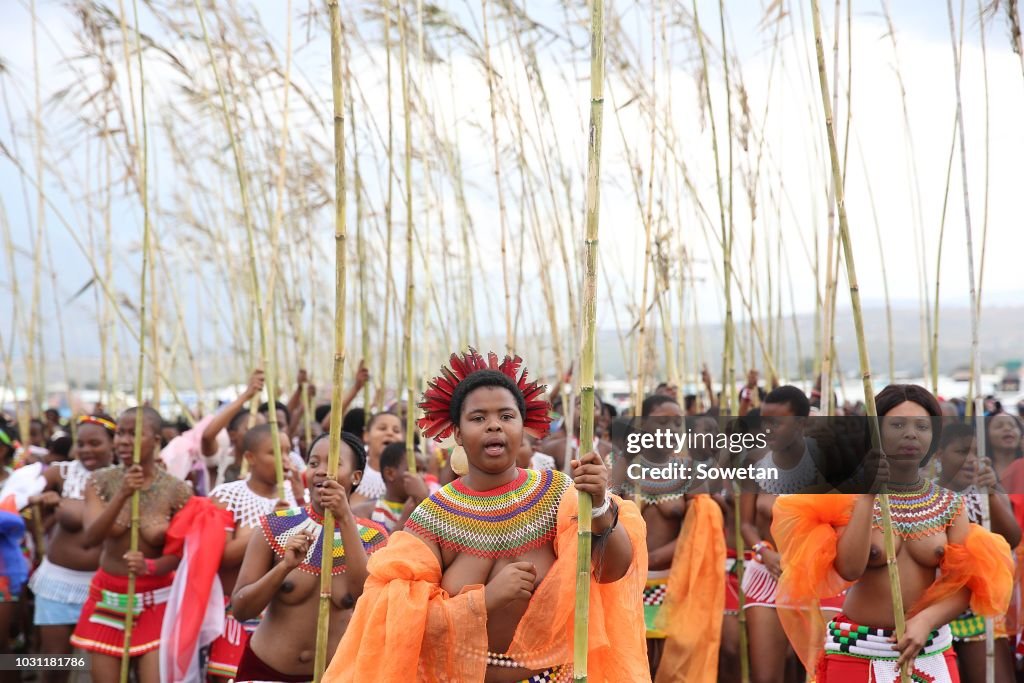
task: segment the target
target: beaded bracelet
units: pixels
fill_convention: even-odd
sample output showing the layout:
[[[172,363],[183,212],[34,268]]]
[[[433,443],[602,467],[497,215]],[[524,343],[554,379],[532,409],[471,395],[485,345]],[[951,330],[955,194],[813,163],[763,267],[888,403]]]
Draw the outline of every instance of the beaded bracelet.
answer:
[[[592,518],[596,518],[602,516],[608,511],[611,504],[611,497],[606,495],[604,503],[600,506],[592,509]]]
[[[612,522],[606,530],[599,534],[592,534],[592,538],[594,541],[601,542],[605,540],[615,529],[618,523],[619,507],[613,500],[609,499],[606,503],[610,503],[612,514]]]
[[[755,555],[755,559],[759,562],[762,562],[762,552],[765,550],[770,550],[775,552],[775,547],[770,541],[763,540],[753,545],[752,549]]]
[[[148,558],[144,560],[144,564],[146,569],[146,575],[156,575],[156,560]]]

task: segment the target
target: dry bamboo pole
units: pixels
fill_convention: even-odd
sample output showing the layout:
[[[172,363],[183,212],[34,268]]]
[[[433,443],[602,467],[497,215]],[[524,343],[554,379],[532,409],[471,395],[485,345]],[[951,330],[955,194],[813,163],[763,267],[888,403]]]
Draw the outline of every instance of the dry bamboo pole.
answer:
[[[496,87],[494,81],[494,71],[491,60],[488,13],[487,8],[488,0],[481,0],[484,66],[487,76],[491,126],[494,175],[499,207],[500,241],[501,262],[505,304],[504,308],[506,335],[505,339],[506,353],[512,354],[514,347],[511,311],[511,295],[509,283],[507,247],[508,236],[507,213],[501,174],[501,163],[499,149],[499,138],[496,114]]]
[[[981,372],[979,338],[979,302],[975,277],[972,220],[970,209],[965,132],[960,82],[961,72],[961,53],[958,47],[952,0],[946,0],[954,67],[954,77],[956,104],[956,120],[959,140],[966,236],[969,293],[971,302],[971,390],[974,401],[974,410],[980,447],[984,443],[985,427],[981,381]],[[985,676],[988,683],[995,681],[995,663],[993,618],[985,617]],[[983,518],[986,528],[991,528],[987,489],[980,494]],[[961,38],[962,42],[963,13],[965,3],[961,2]]]
[[[810,0],[811,4],[821,97],[831,162],[832,175],[836,190],[836,199],[839,215],[839,227],[851,296],[851,302],[858,345],[859,361],[863,382],[865,409],[870,419],[873,446],[880,450],[881,444],[871,377],[870,363],[866,345],[860,296],[845,204],[845,195],[833,121],[821,34],[821,22],[818,0]],[[883,490],[879,497],[892,602],[896,636],[897,640],[902,639],[905,629],[905,618],[898,566],[896,560],[895,542],[888,496]],[[905,666],[900,673],[901,683],[909,683],[909,676]]]
[[[285,70],[283,80],[282,110],[281,119],[281,141],[278,151],[278,171],[275,183],[275,204],[270,221],[271,264],[267,287],[267,296],[270,309],[274,344],[269,359],[270,371],[267,376],[279,377],[278,344],[281,336],[279,331],[276,298],[279,255],[279,236],[283,218],[283,207],[287,169],[289,130],[289,96],[291,81],[292,55],[292,1],[288,0],[287,5]],[[307,382],[302,382],[301,393],[307,444],[311,443],[311,426],[309,422],[309,399]],[[277,391],[268,391],[269,415],[276,416]],[[279,493],[283,494],[283,462],[279,489]],[[279,445],[279,437],[275,434],[273,438]],[[277,444],[274,451],[280,450]],[[268,382],[268,386],[274,386]]]
[[[888,376],[890,384],[894,381],[895,369],[894,332],[893,328],[892,309],[886,263],[885,250],[882,243],[881,228],[871,182],[871,177],[858,136],[857,140],[859,155],[862,161],[862,165],[868,197],[874,223],[876,240],[879,252],[879,260],[881,271],[886,312],[886,320],[888,347]]]
[[[636,331],[636,340],[635,353],[637,362],[633,398],[633,405],[639,407],[643,401],[647,370],[647,328],[649,268],[652,261],[652,205],[654,165],[655,138],[656,132],[652,101],[652,134],[651,157],[646,208],[642,186],[642,170],[637,162],[630,161],[630,174],[639,213],[644,226],[644,252],[642,263],[641,293],[636,322],[633,327]],[[617,106],[613,93],[612,103],[617,125],[622,141],[625,155],[629,158],[629,148],[626,133],[620,114],[621,107]],[[653,68],[651,78],[655,78]]]
[[[391,0],[383,0],[384,30],[384,38],[386,57],[387,106],[388,113],[386,154],[387,158],[387,192],[384,210],[386,229],[385,262],[385,283],[384,308],[381,344],[381,365],[379,373],[380,379],[377,410],[382,410],[386,387],[390,315],[389,308],[391,302],[392,282],[393,199],[395,170],[394,159],[393,93],[392,78],[391,15]]]
[[[49,210],[58,220],[65,229],[91,269],[95,282],[99,284],[110,307],[117,315],[123,326],[123,330],[129,334],[137,344],[140,340],[137,331],[131,327],[129,322],[118,305],[118,299],[116,294],[110,287],[111,278],[105,278],[92,258],[90,252],[82,242],[79,235],[81,231],[73,228],[50,197],[46,196],[45,201]],[[33,179],[27,175],[27,171],[17,158],[0,143],[0,151],[12,164],[22,177],[35,187]],[[187,407],[166,375],[161,374],[162,381],[169,386],[176,403],[188,420],[190,416]],[[113,356],[117,357],[116,347]],[[114,375],[120,374],[115,371]]]
[[[932,323],[929,296],[928,276],[923,234],[923,211],[921,205],[921,195],[916,160],[916,154],[905,89],[897,46],[895,28],[889,11],[888,0],[881,0],[881,5],[888,29],[887,34],[893,47],[894,69],[900,90],[904,128],[907,142],[908,158],[908,173],[912,182],[913,200],[911,204],[917,248],[916,256],[920,275],[918,284],[921,307],[920,321],[923,359],[922,370],[924,376],[929,376],[931,360],[928,349],[929,334]]]
[[[49,271],[51,276],[51,290],[53,298],[54,316],[58,329],[59,350],[65,382],[65,396],[69,410],[73,410],[71,391],[71,379],[66,348],[63,319],[58,299],[58,288],[56,271],[54,265],[51,244],[48,232],[44,236],[46,247]],[[76,439],[77,431],[76,420],[71,419],[68,423],[73,443]]]
[[[6,389],[11,389],[11,400],[17,403],[17,393],[13,378],[13,371],[14,365],[12,360],[15,346],[15,340],[17,336],[18,306],[20,298],[17,294],[17,274],[15,270],[15,253],[10,235],[10,228],[5,206],[1,196],[0,199],[0,228],[3,234],[5,251],[7,255],[10,271],[10,288],[12,293],[11,308],[11,317],[13,330],[10,339],[10,345],[6,348],[0,341],[0,348],[3,348],[3,355],[5,379],[2,392],[0,392],[0,405],[6,404]]]
[[[414,241],[412,167],[412,105],[409,90],[409,84],[406,23],[404,8],[400,4],[397,8],[400,52],[400,73],[404,115],[404,166],[406,222],[406,291],[403,333],[404,361],[404,380],[407,397],[407,409],[405,429],[406,452],[409,472],[416,472],[416,466],[414,444],[414,423],[416,382],[413,367],[412,337],[413,317],[415,298],[414,262],[415,258]]]
[[[936,274],[940,273],[941,269],[947,211],[951,182],[951,175],[957,135],[956,123],[954,123],[947,165],[943,204],[941,213],[936,260]],[[935,288],[934,315],[932,329],[932,336],[929,347],[932,390],[934,394],[938,395],[938,349],[940,320],[939,301],[941,277],[936,277]]]
[[[194,1],[218,91],[227,134],[229,136],[239,188],[247,237],[250,275],[250,286],[256,311],[255,315],[259,341],[259,354],[266,373],[266,385],[269,407],[269,420],[274,451],[278,498],[285,500],[283,463],[274,404],[277,399],[276,386],[276,369],[272,354],[268,354],[266,311],[260,280],[254,229],[249,197],[247,175],[240,145],[236,135],[225,91],[205,22],[204,13],[199,0]],[[274,302],[272,289],[267,294],[270,302]],[[259,399],[254,397],[254,404]]]
[[[581,301],[583,310],[581,347],[580,388],[581,405],[580,428],[580,454],[588,453],[594,449],[594,373],[596,350],[596,327],[598,236],[600,200],[600,161],[603,118],[605,63],[604,16],[604,0],[596,0],[591,4],[590,115],[588,150],[586,204],[586,229],[584,245],[584,262],[585,266]],[[579,492],[578,537],[575,610],[574,614],[573,669],[575,681],[586,681],[588,677],[588,633],[590,600],[592,499],[588,493]]]
[[[146,318],[146,289],[150,250],[150,218],[148,188],[148,139],[145,100],[145,79],[143,65],[141,39],[139,34],[137,0],[133,0],[135,33],[140,85],[140,128],[136,130],[136,137],[142,136],[141,150],[137,144],[139,186],[143,209],[143,231],[142,264],[140,277],[139,350],[135,397],[136,406],[133,443],[133,465],[140,464],[143,426],[143,416],[140,409],[143,404],[143,388],[145,364]],[[129,570],[123,648],[120,665],[120,683],[127,683],[131,658],[131,637],[133,628],[136,578],[134,571]],[[140,509],[140,494],[137,489],[131,496],[130,521],[130,552],[137,552],[139,543]],[[123,4],[119,2],[122,33],[127,37]],[[127,69],[129,88],[131,92],[131,70]],[[126,39],[125,44],[126,67],[129,63],[127,53],[128,47]],[[134,113],[134,95],[131,100]]]
[[[328,0],[331,32],[331,58],[335,170],[335,277],[334,346],[328,465],[328,477],[335,479],[340,457],[342,416],[342,386],[346,356],[345,319],[347,256],[345,137],[345,104],[343,88],[342,55],[342,29],[338,0]],[[317,643],[313,670],[315,683],[319,683],[327,664],[327,649],[329,630],[335,520],[331,509],[325,509],[321,541],[323,545],[320,572],[320,592],[317,625]]]
[[[821,409],[824,416],[832,415],[833,382],[832,354],[834,335],[834,315],[837,281],[832,272],[833,252],[836,247],[835,222],[835,179],[830,182],[827,198],[828,208],[828,224],[826,254],[824,320],[822,365],[821,374]],[[836,0],[833,48],[833,81],[837,84],[832,94],[833,100],[833,111],[838,112],[839,35],[840,0]]]
[[[349,113],[353,150],[353,163],[354,187],[356,198],[356,235],[358,264],[361,358],[368,368],[371,363],[370,354],[370,335],[366,264],[367,259],[364,226],[365,216],[362,189],[362,179],[359,163],[359,145],[356,131],[355,108],[354,98],[349,98]],[[370,395],[370,382],[364,384],[363,404],[366,422],[368,422],[371,408]],[[346,62],[346,83],[351,83],[351,72],[348,59]]]
[[[3,230],[5,252],[7,256],[10,275],[10,288],[12,296],[12,325],[15,329],[12,332],[9,355],[13,358],[20,310],[19,305],[21,300],[19,284],[19,279],[16,268],[16,250],[11,236],[10,225],[4,209],[0,226]],[[6,368],[8,376],[6,384],[11,388],[13,400],[17,407],[17,417],[20,434],[28,435],[30,417],[22,408],[18,400],[17,389],[13,380],[13,364],[8,364]],[[29,333],[26,328],[23,332],[23,339],[29,338]],[[0,209],[3,209],[2,203],[0,203]],[[26,354],[31,351],[22,352]]]
[[[978,275],[977,295],[978,317],[980,322],[982,303],[983,281],[987,249],[989,206],[990,137],[990,104],[987,59],[987,51],[985,39],[985,13],[981,0],[979,0],[979,28],[982,63],[985,109],[985,137],[984,148],[985,152],[982,236],[980,261]],[[1024,68],[1024,55],[1020,48],[1020,32],[1018,25],[1015,37],[1015,47]],[[961,20],[961,45],[962,47],[963,24]],[[1016,3],[1012,3],[1009,8],[1014,10]],[[971,364],[974,365],[975,360],[972,355]],[[975,371],[972,367],[972,376]]]
[[[724,415],[730,415],[733,409],[734,389],[732,355],[734,340],[731,298],[731,218],[727,221],[718,139],[708,74],[708,61],[696,1],[694,0],[692,10],[695,32],[701,57],[702,69],[706,75],[704,79],[705,92],[711,129],[713,151],[716,173],[716,185],[719,207],[720,228],[722,233],[725,307],[722,385],[722,410]],[[730,181],[731,173],[732,138],[731,133],[731,97],[729,93],[728,62],[727,53],[723,39],[723,62],[726,72],[726,85],[730,146]],[[729,214],[731,217],[731,200],[729,206]],[[724,36],[724,18],[722,31]]]
[[[43,359],[37,355],[41,349],[40,322],[42,318],[40,308],[40,297],[43,249],[42,244],[45,220],[45,204],[43,194],[44,180],[42,106],[40,92],[40,82],[38,53],[36,4],[34,0],[31,5],[34,88],[34,135],[33,144],[37,191],[35,233],[31,240],[31,248],[33,252],[33,275],[29,315],[26,326],[28,334],[25,341],[27,379],[26,383],[28,412],[19,411],[19,426],[22,437],[28,440],[30,419],[41,408],[42,388],[39,376]]]

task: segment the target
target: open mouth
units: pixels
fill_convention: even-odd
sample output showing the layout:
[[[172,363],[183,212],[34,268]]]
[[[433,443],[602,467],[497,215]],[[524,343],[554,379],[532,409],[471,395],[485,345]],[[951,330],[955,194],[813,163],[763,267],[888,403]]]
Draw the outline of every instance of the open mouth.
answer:
[[[506,447],[504,440],[496,438],[492,438],[484,442],[484,453],[489,456],[495,457],[504,454]]]

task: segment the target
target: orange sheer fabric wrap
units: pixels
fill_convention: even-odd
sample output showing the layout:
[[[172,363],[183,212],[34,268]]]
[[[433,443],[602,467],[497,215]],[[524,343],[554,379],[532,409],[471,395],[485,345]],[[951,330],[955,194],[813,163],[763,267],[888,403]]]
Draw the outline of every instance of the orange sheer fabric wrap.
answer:
[[[829,494],[800,494],[778,497],[773,507],[772,535],[780,552],[782,573],[778,581],[777,612],[786,634],[807,670],[813,672],[823,648],[826,625],[819,609],[819,600],[841,594],[850,584],[839,576],[834,567],[838,544],[838,528],[849,523],[855,499],[853,495]]]
[[[951,596],[965,587],[971,591],[970,609],[978,616],[995,617],[1005,613],[1009,605],[1014,579],[1014,568],[1011,551],[1008,543],[1002,536],[988,531],[976,524],[971,524],[963,544],[948,544],[940,564],[940,576],[926,591],[909,612],[914,614]]]
[[[825,624],[819,609],[819,600],[839,594],[851,584],[842,579],[834,569],[839,534],[836,528],[848,524],[855,496],[837,495],[799,495],[780,497],[774,504],[772,531],[781,555],[782,570],[777,597],[778,614],[789,639],[808,670],[813,670],[823,650]],[[1012,558],[1009,546],[1002,537],[971,523],[963,544],[947,544],[939,569],[939,576],[908,613],[914,614],[951,596],[966,586],[972,593],[970,607],[979,616],[997,616],[1005,612],[1009,604],[1014,579]]]
[[[666,633],[666,643],[656,676],[656,682],[685,681],[689,683],[713,683],[717,679],[719,650],[725,598],[725,582],[724,563],[726,556],[723,513],[718,504],[706,493],[690,499],[682,528],[674,552],[665,601],[658,615],[656,626]]]
[[[432,551],[418,538],[403,531],[392,534],[387,547],[372,555],[368,566],[370,574],[348,628],[322,680],[330,682],[402,680],[427,682],[458,681],[468,683],[485,679],[487,650],[486,611],[482,586],[469,586],[453,597],[440,587],[442,571]],[[633,559],[626,575],[617,582],[602,584],[592,578],[589,627],[588,680],[598,683],[649,680],[642,604],[643,588],[646,576],[645,525],[635,504],[615,498],[619,506],[619,523],[629,535],[633,549]],[[555,543],[556,560],[534,593],[506,654],[526,666],[540,668],[571,662],[575,590],[577,535],[577,491],[570,487],[560,502]]]

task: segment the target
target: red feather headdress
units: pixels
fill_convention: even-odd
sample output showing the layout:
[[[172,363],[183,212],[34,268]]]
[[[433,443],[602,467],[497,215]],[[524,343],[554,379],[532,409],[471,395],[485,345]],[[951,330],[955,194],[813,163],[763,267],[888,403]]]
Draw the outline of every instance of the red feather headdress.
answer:
[[[480,370],[496,370],[509,377],[522,393],[525,401],[524,430],[541,439],[546,433],[551,420],[548,402],[542,398],[546,386],[533,382],[528,382],[526,369],[519,375],[522,359],[518,356],[513,357],[507,356],[499,363],[496,353],[489,352],[486,359],[471,346],[468,352],[461,355],[453,353],[450,358],[449,367],[442,366],[440,375],[428,382],[428,387],[419,406],[424,412],[424,416],[418,420],[417,425],[425,437],[443,441],[453,434],[454,428],[450,415],[451,400],[456,387],[469,375]]]

